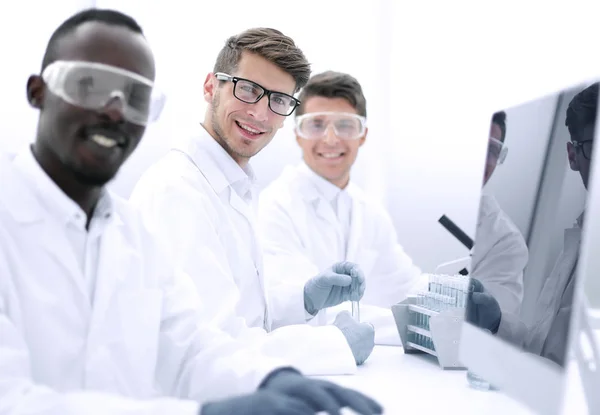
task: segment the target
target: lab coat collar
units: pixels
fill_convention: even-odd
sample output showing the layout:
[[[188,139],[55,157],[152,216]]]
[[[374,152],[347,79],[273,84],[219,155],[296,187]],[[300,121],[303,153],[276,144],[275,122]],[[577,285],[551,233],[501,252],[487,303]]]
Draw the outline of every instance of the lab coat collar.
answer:
[[[6,182],[3,191],[6,195],[5,203],[17,221],[24,222],[34,222],[43,218],[49,213],[64,223],[78,220],[85,221],[86,213],[56,185],[45,172],[34,157],[31,149],[28,145],[3,167],[2,176]],[[108,192],[104,190],[94,212],[94,218],[116,219],[113,200]]]
[[[299,167],[302,173],[306,175],[311,181],[317,189],[321,196],[326,198],[329,202],[333,202],[339,195],[343,190],[338,187],[319,175],[304,163],[302,163]]]
[[[353,198],[357,196],[354,185],[351,181],[345,189],[341,189],[320,176],[311,169],[303,162],[296,167],[296,172],[306,178],[308,180],[303,180],[303,188],[301,193],[306,201],[315,201],[324,198],[328,201],[331,202],[343,192],[344,192]]]
[[[205,177],[215,192],[220,194],[229,187],[232,187],[237,194],[241,197],[255,186],[256,182],[256,177],[252,168],[249,163],[246,169],[242,169],[221,146],[208,132],[201,124],[197,134],[185,139],[173,148],[180,151],[188,155]]]

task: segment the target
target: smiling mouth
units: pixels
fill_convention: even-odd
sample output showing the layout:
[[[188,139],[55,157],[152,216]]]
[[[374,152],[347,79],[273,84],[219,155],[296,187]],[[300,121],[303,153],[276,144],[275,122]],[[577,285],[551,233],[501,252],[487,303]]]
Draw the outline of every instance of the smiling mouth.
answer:
[[[119,143],[117,139],[109,137],[99,134],[93,134],[90,138],[90,140],[101,147],[106,148],[113,148],[120,144]]]
[[[245,133],[250,136],[257,137],[265,133],[264,132],[264,131],[259,130],[246,124],[243,124],[237,121],[235,121],[236,125]]]
[[[324,158],[329,160],[333,160],[338,159],[344,156],[346,154],[343,152],[327,152],[323,153],[317,153],[319,157]]]

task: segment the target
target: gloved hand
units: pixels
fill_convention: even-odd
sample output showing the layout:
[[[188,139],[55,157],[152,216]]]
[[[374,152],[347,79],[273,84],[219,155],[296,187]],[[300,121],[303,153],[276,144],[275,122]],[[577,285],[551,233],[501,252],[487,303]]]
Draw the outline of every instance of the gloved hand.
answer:
[[[357,365],[361,365],[365,362],[372,352],[374,347],[374,337],[375,333],[374,328],[370,323],[360,323],[355,321],[348,311],[343,311],[337,315],[333,324],[340,329],[346,338],[347,341],[353,354]]]
[[[466,321],[480,328],[490,330],[491,333],[496,334],[499,327],[502,315],[499,304],[492,294],[488,292],[479,280],[471,278],[470,280],[468,298],[466,310]]]
[[[361,299],[364,294],[366,286],[364,274],[358,265],[348,262],[341,262],[335,264],[307,282],[304,288],[304,302],[306,311],[314,316],[321,309],[338,305],[346,301],[357,301]]]
[[[286,395],[265,390],[260,390],[252,394],[236,397],[220,401],[206,403],[201,409],[199,415],[252,415],[256,414],[267,415],[285,415],[289,414],[296,415],[314,415],[315,412],[309,404],[301,400]]]
[[[274,372],[268,377],[261,387],[270,392],[274,392],[290,398],[298,400],[310,406],[312,411],[311,414],[324,411],[331,415],[339,415],[342,408],[346,407],[350,408],[358,414],[363,415],[370,415],[381,414],[383,410],[381,406],[372,399],[358,392],[337,385],[333,383],[321,380],[307,378],[294,371],[284,369]],[[261,414],[264,412],[257,410],[253,413]]]
[[[267,415],[314,415],[315,412],[309,404],[301,400],[282,394],[265,390],[260,390],[250,395],[244,395],[220,401],[210,402],[204,405],[200,410],[200,415],[252,415],[256,414]]]

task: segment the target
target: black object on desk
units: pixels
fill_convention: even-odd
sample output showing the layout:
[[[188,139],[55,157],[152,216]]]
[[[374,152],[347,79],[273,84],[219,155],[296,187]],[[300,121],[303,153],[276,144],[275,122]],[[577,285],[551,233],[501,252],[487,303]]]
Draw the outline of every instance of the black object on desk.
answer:
[[[438,221],[441,225],[457,239],[466,247],[470,250],[474,247],[474,241],[461,229],[450,219],[444,214]],[[459,274],[464,276],[468,275],[468,269],[464,268],[458,272]]]

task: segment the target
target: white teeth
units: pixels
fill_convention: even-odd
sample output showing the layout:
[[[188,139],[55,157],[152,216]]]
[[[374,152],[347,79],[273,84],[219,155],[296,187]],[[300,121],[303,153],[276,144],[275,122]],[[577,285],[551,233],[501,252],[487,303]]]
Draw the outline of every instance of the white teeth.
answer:
[[[336,158],[341,156],[343,154],[341,153],[322,153],[321,155],[325,158]]]
[[[91,140],[102,147],[111,148],[117,145],[117,141],[111,138],[106,137],[102,135],[96,134],[94,134],[91,138]]]
[[[241,128],[252,133],[257,134],[261,133],[261,131],[253,129],[253,128],[247,126],[240,123],[237,124],[241,127],[239,128]]]

